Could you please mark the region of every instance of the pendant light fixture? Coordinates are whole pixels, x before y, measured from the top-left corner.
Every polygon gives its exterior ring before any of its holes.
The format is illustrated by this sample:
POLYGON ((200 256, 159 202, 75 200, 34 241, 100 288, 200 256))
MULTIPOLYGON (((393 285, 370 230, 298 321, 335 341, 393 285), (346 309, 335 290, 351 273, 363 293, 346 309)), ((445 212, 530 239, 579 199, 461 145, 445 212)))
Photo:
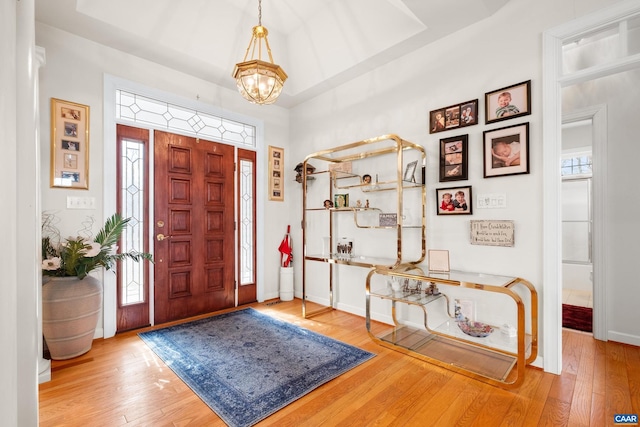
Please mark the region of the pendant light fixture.
POLYGON ((236 80, 237 87, 241 95, 250 102, 258 104, 271 104, 275 102, 282 90, 284 83, 288 76, 281 67, 273 62, 272 55, 268 40, 268 32, 266 28, 261 25, 261 0, 258 0, 258 25, 252 28, 252 37, 247 48, 243 61, 235 65, 233 76, 236 80), (269 62, 262 60, 262 56, 263 40, 269 58, 269 62))

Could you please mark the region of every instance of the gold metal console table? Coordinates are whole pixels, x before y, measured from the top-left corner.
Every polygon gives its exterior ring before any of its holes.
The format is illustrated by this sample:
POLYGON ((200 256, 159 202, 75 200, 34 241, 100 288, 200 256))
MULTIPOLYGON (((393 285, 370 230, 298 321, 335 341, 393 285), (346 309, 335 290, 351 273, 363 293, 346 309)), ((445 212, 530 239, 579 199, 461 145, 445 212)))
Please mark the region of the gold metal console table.
POLYGON ((502 388, 513 388, 519 386, 524 378, 525 366, 530 364, 537 358, 538 336, 538 299, 536 290, 530 282, 521 278, 454 271, 443 273, 430 272, 415 266, 396 269, 374 269, 368 274, 366 282, 366 327, 371 338, 381 345, 502 388), (515 338, 502 333, 499 326, 493 326, 494 332, 488 337, 475 337, 464 334, 458 327, 451 311, 448 293, 454 287, 467 288, 510 296, 517 308, 517 334, 515 338), (371 331, 371 297, 391 301, 394 326, 375 336, 371 331), (401 323, 396 317, 396 307, 398 303, 421 307, 424 318, 424 328, 411 327, 401 323), (438 292, 434 295, 424 291, 393 290, 386 285, 386 279, 392 277, 398 280, 407 279, 436 285, 438 292), (448 319, 444 323, 431 327, 427 321, 427 306, 444 311, 448 319), (372 286, 373 277, 383 275, 385 285, 380 285, 380 279, 372 286), (526 304, 518 292, 524 292, 529 304, 526 304), (446 311, 441 305, 446 303, 446 311))

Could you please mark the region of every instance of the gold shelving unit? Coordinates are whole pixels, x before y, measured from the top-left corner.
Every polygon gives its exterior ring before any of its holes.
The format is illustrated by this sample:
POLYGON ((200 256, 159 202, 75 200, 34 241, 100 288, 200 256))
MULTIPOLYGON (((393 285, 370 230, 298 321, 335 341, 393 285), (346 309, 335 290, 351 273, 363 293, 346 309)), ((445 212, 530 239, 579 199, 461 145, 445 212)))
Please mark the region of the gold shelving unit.
POLYGON ((365 140, 355 142, 311 154, 305 158, 302 169, 303 207, 302 229, 304 256, 302 271, 302 314, 305 318, 333 309, 333 297, 334 293, 333 270, 335 265, 348 265, 367 268, 395 269, 402 264, 413 265, 418 264, 424 260, 426 251, 426 219, 425 214, 426 196, 424 183, 411 179, 406 180, 405 171, 410 159, 424 168, 426 157, 424 147, 405 140, 394 134, 389 134, 365 140), (396 229, 396 258, 383 258, 368 256, 349 257, 341 256, 331 252, 337 239, 334 233, 335 215, 352 215, 356 228, 379 229, 396 229), (319 203, 310 204, 308 198, 308 185, 320 186, 321 177, 326 179, 325 199, 334 200, 334 195, 342 191, 357 190, 370 194, 382 192, 392 198, 397 218, 396 225, 383 225, 367 223, 360 220, 363 216, 383 211, 378 207, 359 207, 355 206, 343 207, 322 208, 319 203), (306 302, 307 262, 321 262, 329 264, 328 294, 329 305, 313 312, 307 311, 306 302), (307 227, 309 214, 323 215, 319 211, 325 211, 329 217, 327 235, 329 239, 329 252, 321 254, 307 253, 307 245, 309 238, 307 227), (362 162, 383 163, 388 173, 378 173, 374 182, 364 182, 362 173, 343 170, 342 166, 350 163, 354 166, 362 162), (410 225, 404 224, 402 216, 405 192, 413 192, 420 201, 420 221, 410 225), (419 229, 421 251, 410 258, 402 253, 403 232, 409 228, 419 229), (377 179, 378 175, 385 176, 381 181, 377 179))

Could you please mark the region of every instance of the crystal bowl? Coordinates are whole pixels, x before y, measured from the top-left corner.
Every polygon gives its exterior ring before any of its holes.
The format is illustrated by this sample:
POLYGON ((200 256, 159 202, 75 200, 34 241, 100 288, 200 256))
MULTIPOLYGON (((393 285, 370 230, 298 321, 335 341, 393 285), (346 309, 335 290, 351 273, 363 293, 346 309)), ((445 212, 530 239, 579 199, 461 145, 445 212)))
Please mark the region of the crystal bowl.
POLYGON ((468 320, 466 321, 458 321, 457 324, 460 329, 466 334, 475 337, 485 337, 489 335, 493 332, 493 328, 489 325, 485 323, 479 322, 473 322, 468 320))

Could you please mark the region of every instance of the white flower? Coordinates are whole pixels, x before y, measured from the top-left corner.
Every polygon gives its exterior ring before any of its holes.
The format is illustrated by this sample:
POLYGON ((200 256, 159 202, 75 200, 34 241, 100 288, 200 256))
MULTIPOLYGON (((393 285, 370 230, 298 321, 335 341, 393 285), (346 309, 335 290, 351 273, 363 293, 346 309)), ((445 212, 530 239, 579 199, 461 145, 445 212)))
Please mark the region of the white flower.
POLYGON ((101 250, 101 246, 99 243, 95 242, 91 242, 86 244, 90 247, 83 251, 85 257, 93 257, 97 256, 100 252, 101 250))
POLYGON ((51 271, 56 270, 60 267, 61 261, 60 257, 54 257, 52 258, 43 260, 42 265, 42 269, 51 271))

